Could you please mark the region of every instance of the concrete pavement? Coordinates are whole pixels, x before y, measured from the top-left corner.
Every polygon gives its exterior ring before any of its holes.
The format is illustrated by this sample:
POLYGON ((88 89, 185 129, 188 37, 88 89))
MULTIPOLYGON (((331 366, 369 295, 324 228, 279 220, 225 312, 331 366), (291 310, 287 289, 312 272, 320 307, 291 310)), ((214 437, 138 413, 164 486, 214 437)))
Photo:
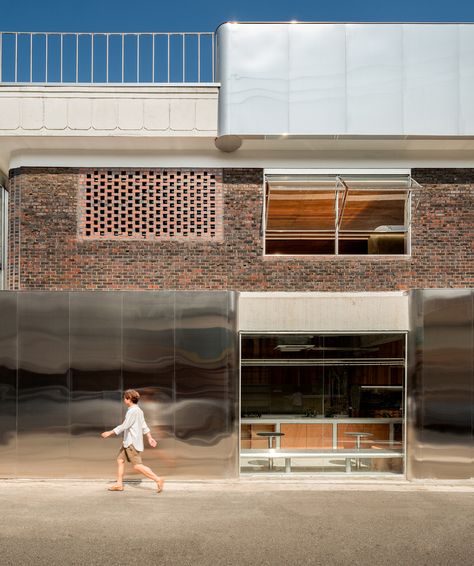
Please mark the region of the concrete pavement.
POLYGON ((121 564, 198 566, 203 565, 378 565, 440 565, 461 566, 474 564, 473 536, 474 528, 474 484, 409 484, 402 482, 331 482, 247 481, 198 483, 167 483, 162 495, 155 494, 151 482, 129 484, 123 493, 106 492, 106 482, 24 481, 0 481, 0 565, 70 565, 121 564))

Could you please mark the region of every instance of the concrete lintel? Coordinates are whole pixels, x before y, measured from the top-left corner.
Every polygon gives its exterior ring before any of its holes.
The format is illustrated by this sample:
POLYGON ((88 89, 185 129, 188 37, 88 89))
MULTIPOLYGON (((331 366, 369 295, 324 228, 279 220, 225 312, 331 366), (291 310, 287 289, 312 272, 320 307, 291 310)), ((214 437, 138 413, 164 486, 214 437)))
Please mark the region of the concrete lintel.
POLYGON ((243 332, 392 332, 404 332, 409 330, 409 300, 407 292, 353 293, 254 293, 246 292, 239 295, 239 330, 243 332))

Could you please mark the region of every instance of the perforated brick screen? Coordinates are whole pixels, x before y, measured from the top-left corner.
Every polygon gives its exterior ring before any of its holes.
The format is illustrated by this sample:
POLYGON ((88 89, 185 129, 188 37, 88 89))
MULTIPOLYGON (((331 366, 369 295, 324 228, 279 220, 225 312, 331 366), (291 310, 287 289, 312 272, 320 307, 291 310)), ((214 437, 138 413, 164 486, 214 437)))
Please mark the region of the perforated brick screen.
POLYGON ((222 239, 223 233, 222 210, 222 171, 218 169, 195 170, 173 169, 137 170, 81 170, 79 185, 79 237, 87 239, 124 239, 161 240, 174 239, 201 240, 222 239))

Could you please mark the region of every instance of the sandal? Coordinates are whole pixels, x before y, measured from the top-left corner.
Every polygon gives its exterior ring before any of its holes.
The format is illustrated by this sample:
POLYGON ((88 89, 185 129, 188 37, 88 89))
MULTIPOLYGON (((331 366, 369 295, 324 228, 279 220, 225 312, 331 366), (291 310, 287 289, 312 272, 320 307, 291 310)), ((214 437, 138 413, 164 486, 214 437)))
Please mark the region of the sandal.
POLYGON ((109 486, 108 491, 124 491, 124 488, 122 486, 114 485, 110 487, 109 486))

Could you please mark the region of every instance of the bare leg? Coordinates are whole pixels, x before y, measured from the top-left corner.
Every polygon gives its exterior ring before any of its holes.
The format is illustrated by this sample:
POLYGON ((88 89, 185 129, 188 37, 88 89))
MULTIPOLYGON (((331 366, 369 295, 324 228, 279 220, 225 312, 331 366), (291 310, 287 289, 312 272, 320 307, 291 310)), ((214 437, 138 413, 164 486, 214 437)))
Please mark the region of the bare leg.
POLYGON ((134 469, 138 471, 150 479, 151 479, 156 482, 158 490, 161 491, 164 482, 162 478, 158 477, 149 467, 144 465, 145 464, 136 464, 135 466, 134 464, 134 469))
POLYGON ((124 474, 125 462, 123 459, 117 459, 118 468, 117 469, 117 485, 119 486, 123 486, 123 478, 124 474))
POLYGON ((117 458, 117 480, 116 484, 108 488, 109 491, 123 491, 123 478, 124 474, 125 462, 122 458, 117 458))

